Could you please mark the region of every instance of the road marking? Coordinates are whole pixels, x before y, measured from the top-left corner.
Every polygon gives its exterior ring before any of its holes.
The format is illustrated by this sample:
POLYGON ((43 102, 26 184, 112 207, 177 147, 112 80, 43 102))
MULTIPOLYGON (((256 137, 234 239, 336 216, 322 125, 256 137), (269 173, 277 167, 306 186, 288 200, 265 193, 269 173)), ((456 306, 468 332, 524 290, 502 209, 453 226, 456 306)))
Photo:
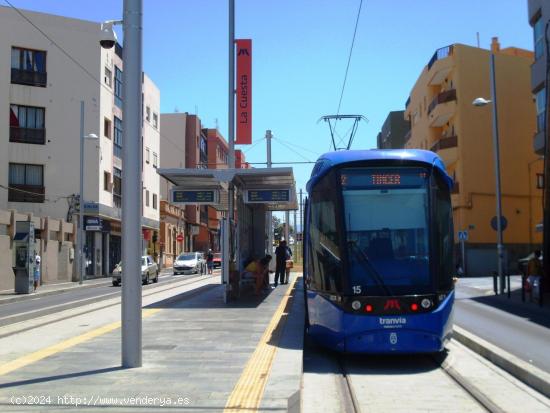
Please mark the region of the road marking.
MULTIPOLYGON (((4 364, 0 366, 0 376, 7 374, 25 366, 31 364, 85 342, 115 330, 121 326, 121 322, 118 321, 90 331, 81 335, 73 337, 51 346, 37 351, 4 364)), ((142 309, 142 318, 147 318, 162 310, 160 309, 142 309)))
POLYGON ((258 345, 246 365, 226 404, 224 412, 248 412, 258 410, 262 399, 266 383, 270 372, 280 336, 275 337, 273 334, 278 325, 290 298, 290 295, 299 277, 295 277, 294 281, 288 287, 279 306, 275 312, 258 345))

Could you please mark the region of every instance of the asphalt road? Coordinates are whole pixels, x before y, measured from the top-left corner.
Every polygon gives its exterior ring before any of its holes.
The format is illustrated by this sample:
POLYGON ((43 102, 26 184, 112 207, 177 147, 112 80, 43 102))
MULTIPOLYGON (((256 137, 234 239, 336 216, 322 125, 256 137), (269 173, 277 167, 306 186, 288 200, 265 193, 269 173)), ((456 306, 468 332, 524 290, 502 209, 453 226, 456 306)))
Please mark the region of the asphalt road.
MULTIPOLYGON (((0 327, 19 322, 73 308, 121 296, 121 287, 112 286, 110 279, 106 279, 106 284, 99 284, 95 287, 89 288, 76 288, 57 294, 38 296, 15 302, 0 304, 0 327)), ((164 272, 160 274, 158 283, 152 283, 142 288, 144 292, 154 289, 159 286, 177 282, 187 279, 191 279, 201 275, 199 274, 173 276, 171 271, 169 272, 164 272)))
MULTIPOLYGON (((508 300, 504 297, 497 297, 492 294, 492 278, 480 279, 465 279, 459 281, 456 288, 456 295, 454 319, 455 324, 520 358, 545 371, 550 373, 550 354, 548 348, 550 341, 550 311, 540 309, 533 304, 521 302, 517 300, 508 300)), ((515 284, 520 284, 518 279, 515 284)))

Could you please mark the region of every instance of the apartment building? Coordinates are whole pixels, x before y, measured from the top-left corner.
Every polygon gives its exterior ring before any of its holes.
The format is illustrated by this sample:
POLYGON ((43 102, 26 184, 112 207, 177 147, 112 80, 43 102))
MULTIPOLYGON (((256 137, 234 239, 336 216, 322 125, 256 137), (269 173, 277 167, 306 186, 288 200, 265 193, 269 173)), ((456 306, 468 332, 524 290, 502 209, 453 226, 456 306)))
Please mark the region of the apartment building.
MULTIPOLYGON (((532 150, 532 138, 536 128, 535 103, 532 96, 530 76, 533 52, 511 47, 502 49, 495 37, 489 50, 458 44, 447 46, 436 51, 418 78, 406 103, 405 117, 411 124, 411 133, 404 147, 427 149, 436 152, 445 161, 448 172, 456 180, 452 196, 454 225, 455 231, 467 231, 466 252, 467 273, 471 275, 486 275, 497 269, 496 248, 497 234, 491 223, 496 214, 494 155, 492 136, 492 106, 474 107, 471 102, 478 97, 490 98, 490 53, 495 53, 496 81, 499 118, 502 200, 503 215, 507 223, 503 234, 508 268, 515 269, 517 258, 522 257, 542 242, 541 235, 535 231, 535 225, 541 221, 542 193, 540 187, 542 164, 532 150)), ((457 244, 457 259, 461 258, 457 244)))
POLYGON ((377 149, 401 149, 404 147, 405 141, 410 131, 410 122, 404 118, 404 111, 391 111, 388 115, 377 137, 377 149))
MULTIPOLYGON (((185 213, 185 208, 174 205, 169 202, 169 193, 173 186, 169 181, 160 176, 161 211, 160 234, 160 262, 162 267, 171 267, 175 259, 182 251, 191 251, 191 238, 190 233, 187 227, 187 219, 185 213), (184 239, 181 241, 176 240, 180 234, 184 239)), ((162 132, 160 139, 160 145, 162 157, 160 162, 161 168, 186 168, 185 150, 186 146, 186 129, 187 113, 171 113, 169 114, 161 114, 162 132)))
MULTIPOLYGON (((57 43, 58 47, 12 9, 0 6, 0 55, 6 63, 11 56, 11 65, 0 65, 0 114, 0 132, 4 137, 0 142, 0 209, 14 209, 20 212, 77 222, 80 167, 80 102, 84 102, 84 135, 95 134, 99 139, 84 139, 84 196, 82 202, 86 233, 86 273, 90 276, 108 275, 121 257, 121 183, 123 168, 121 157, 123 144, 122 83, 123 66, 121 45, 111 49, 102 49, 98 42, 100 30, 99 23, 28 11, 22 11, 26 17, 57 43)), ((155 169, 159 161, 159 131, 160 93, 151 80, 143 75, 144 112, 150 111, 149 119, 145 116, 143 130, 144 161, 143 168, 143 221, 144 239, 152 238, 159 225, 159 180, 155 169)))
POLYGON ((529 23, 533 28, 534 56, 534 61, 531 67, 531 89, 536 101, 536 111, 537 127, 533 139, 533 148, 536 154, 540 155, 544 155, 545 147, 545 139, 544 132, 546 101, 546 90, 545 86, 547 69, 546 65, 547 57, 547 53, 545 41, 545 28, 547 23, 550 19, 550 2, 543 0, 528 0, 528 11, 529 23))

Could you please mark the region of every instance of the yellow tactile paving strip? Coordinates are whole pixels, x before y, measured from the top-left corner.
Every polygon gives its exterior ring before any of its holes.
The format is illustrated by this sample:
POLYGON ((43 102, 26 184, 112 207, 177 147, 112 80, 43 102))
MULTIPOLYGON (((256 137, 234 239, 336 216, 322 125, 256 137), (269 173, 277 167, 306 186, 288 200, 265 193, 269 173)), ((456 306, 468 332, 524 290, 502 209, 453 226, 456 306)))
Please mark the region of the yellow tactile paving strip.
POLYGON ((280 319, 284 315, 298 277, 295 277, 294 281, 290 284, 279 306, 275 312, 256 349, 247 363, 239 380, 235 386, 226 404, 224 412, 248 412, 258 410, 263 396, 265 386, 270 372, 282 329, 278 327, 280 319))

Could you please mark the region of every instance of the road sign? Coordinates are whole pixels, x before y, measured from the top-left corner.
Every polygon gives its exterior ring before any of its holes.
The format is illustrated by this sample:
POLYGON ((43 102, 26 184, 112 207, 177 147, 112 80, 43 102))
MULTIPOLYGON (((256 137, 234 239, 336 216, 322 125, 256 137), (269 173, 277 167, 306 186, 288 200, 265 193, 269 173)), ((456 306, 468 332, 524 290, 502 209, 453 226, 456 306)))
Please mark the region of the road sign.
POLYGON ((458 233, 458 237, 460 241, 467 241, 468 239, 468 231, 459 231, 458 233))
MULTIPOLYGON (((503 232, 507 227, 507 219, 503 216, 501 216, 501 228, 503 232)), ((497 230, 497 218, 495 215, 491 220, 491 226, 496 232, 497 230)))
POLYGON ((182 234, 178 234, 176 238, 176 239, 178 242, 182 242, 184 239, 183 235, 182 234))

